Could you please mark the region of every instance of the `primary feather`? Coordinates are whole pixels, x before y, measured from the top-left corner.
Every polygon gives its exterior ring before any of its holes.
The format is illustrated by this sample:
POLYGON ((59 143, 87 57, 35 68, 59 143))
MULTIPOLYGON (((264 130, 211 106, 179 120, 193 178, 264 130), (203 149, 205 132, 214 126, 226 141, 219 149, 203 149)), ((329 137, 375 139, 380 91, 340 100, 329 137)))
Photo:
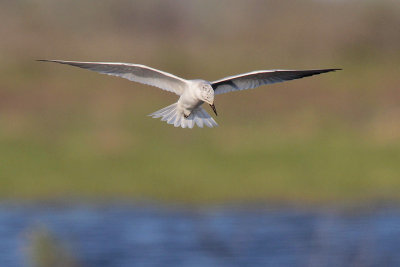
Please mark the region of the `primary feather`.
POLYGON ((54 62, 56 63, 65 64, 82 68, 104 74, 121 77, 129 80, 153 86, 175 93, 178 95, 181 95, 186 85, 186 80, 166 72, 154 69, 144 65, 125 63, 114 63, 92 62, 66 61, 60 60, 38 60, 41 61, 54 62))
POLYGON ((238 75, 226 77, 222 79, 215 81, 211 83, 215 94, 220 94, 229 92, 242 90, 251 89, 264 85, 287 81, 301 78, 323 73, 339 70, 340 69, 318 69, 316 70, 271 70, 255 71, 238 75))

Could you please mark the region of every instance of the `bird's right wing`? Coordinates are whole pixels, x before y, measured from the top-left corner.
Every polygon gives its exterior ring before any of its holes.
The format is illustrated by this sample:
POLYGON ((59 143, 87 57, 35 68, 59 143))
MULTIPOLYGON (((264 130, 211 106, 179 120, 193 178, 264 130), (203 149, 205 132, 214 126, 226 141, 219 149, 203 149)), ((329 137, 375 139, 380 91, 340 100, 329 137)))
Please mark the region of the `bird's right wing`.
POLYGON ((258 87, 264 85, 287 81, 301 78, 332 71, 341 70, 339 69, 320 69, 316 70, 267 70, 255 71, 234 76, 226 77, 222 79, 215 81, 211 83, 214 90, 214 94, 220 94, 235 91, 250 89, 258 87))
POLYGON ((181 95, 187 86, 186 80, 166 72, 161 71, 147 66, 137 64, 106 62, 82 62, 74 61, 52 60, 38 60, 40 61, 53 62, 70 65, 109 75, 121 77, 133 81, 157 87, 167 91, 172 92, 178 95, 181 95))

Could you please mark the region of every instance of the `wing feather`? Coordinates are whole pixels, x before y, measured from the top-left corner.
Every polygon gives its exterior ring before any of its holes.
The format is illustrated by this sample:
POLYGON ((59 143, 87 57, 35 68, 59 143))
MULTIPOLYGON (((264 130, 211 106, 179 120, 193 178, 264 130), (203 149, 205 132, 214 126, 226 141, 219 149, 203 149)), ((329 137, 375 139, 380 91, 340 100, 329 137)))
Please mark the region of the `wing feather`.
POLYGON ((182 94, 187 85, 186 80, 166 72, 161 71, 144 65, 125 63, 103 62, 84 62, 74 61, 52 60, 40 60, 38 61, 54 62, 78 67, 104 74, 121 77, 133 81, 157 87, 167 91, 175 93, 178 95, 182 94))
POLYGON ((221 94, 229 92, 242 90, 251 89, 264 85, 287 81, 324 73, 339 70, 341 69, 318 69, 316 70, 267 70, 255 71, 234 76, 229 76, 211 83, 215 94, 221 94))

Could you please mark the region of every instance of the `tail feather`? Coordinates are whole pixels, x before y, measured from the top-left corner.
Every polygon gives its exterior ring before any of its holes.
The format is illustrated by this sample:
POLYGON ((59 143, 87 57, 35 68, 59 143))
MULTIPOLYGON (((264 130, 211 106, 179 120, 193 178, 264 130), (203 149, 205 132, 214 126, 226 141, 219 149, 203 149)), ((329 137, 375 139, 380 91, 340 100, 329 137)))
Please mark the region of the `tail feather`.
POLYGON ((175 120, 177 119, 177 115, 176 112, 174 112, 170 114, 168 119, 167 122, 169 124, 174 124, 175 120))
POLYGON ((162 114, 165 114, 168 110, 169 112, 169 107, 170 106, 166 107, 154 113, 153 113, 149 115, 155 117, 153 118, 158 118, 162 116, 162 114))
MULTIPOLYGON (((181 120, 182 122, 181 118, 177 118, 174 122, 174 127, 177 127, 181 125, 181 120)), ((182 124, 182 128, 185 128, 183 126, 182 124)))
POLYGON ((188 118, 185 118, 182 111, 178 109, 177 102, 171 105, 157 111, 149 115, 154 118, 161 118, 161 121, 165 121, 169 124, 173 124, 176 127, 188 128, 192 128, 196 125, 201 128, 205 125, 206 126, 212 128, 218 125, 212 117, 201 107, 194 109, 188 118))

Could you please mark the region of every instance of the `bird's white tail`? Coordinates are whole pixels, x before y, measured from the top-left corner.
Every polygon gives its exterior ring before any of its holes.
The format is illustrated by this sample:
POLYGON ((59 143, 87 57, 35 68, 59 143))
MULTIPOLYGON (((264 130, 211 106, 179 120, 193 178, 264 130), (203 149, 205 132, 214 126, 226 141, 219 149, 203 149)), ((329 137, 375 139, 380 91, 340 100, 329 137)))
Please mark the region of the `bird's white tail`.
POLYGON ((201 107, 199 107, 193 110, 189 117, 185 118, 183 112, 177 109, 177 103, 173 103, 175 104, 170 105, 149 115, 154 118, 161 118, 162 121, 166 121, 168 124, 172 124, 176 127, 189 128, 193 128, 197 123, 197 126, 202 128, 203 125, 211 128, 218 125, 212 117, 201 107))

